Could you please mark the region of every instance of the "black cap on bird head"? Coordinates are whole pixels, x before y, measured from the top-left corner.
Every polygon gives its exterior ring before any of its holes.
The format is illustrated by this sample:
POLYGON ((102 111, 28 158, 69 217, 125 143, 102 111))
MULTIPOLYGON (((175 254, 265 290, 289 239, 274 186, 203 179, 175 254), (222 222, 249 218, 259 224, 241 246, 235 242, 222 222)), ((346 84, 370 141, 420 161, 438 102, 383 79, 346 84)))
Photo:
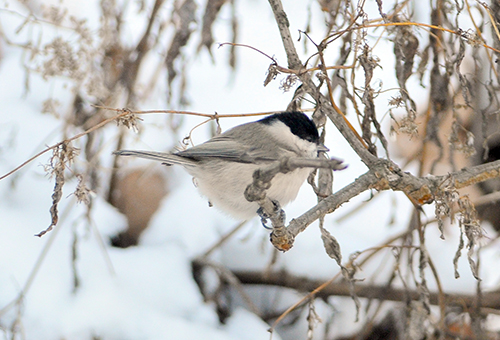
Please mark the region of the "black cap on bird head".
POLYGON ((259 121, 264 124, 269 125, 278 120, 282 122, 289 127, 292 133, 301 138, 310 142, 314 143, 319 144, 319 134, 317 129, 315 125, 311 119, 302 112, 292 111, 294 112, 286 112, 274 114, 265 118, 259 121))

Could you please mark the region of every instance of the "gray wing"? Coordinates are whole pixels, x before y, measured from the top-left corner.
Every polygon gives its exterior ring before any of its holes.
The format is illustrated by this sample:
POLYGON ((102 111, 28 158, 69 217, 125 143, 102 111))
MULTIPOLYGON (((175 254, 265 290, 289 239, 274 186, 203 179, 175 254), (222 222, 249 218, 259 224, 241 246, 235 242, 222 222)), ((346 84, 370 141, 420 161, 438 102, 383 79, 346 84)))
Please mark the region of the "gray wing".
POLYGON ((197 161, 174 154, 169 153, 159 152, 132 150, 120 150, 112 153, 119 156, 133 156, 141 158, 159 161, 167 165, 171 165, 174 164, 186 166, 191 166, 196 165, 197 161))
POLYGON ((214 158, 229 160, 231 161, 244 163, 269 162, 278 159, 278 155, 275 151, 275 146, 270 146, 263 143, 252 141, 237 139, 233 138, 232 133, 226 133, 215 137, 204 143, 180 152, 174 153, 177 155, 190 158, 196 160, 200 160, 214 158))
POLYGON ((193 165, 202 160, 215 159, 222 159, 235 162, 248 163, 271 162, 279 159, 286 152, 284 147, 274 142, 271 136, 262 135, 264 131, 255 123, 247 123, 233 128, 218 136, 212 138, 206 142, 183 151, 177 152, 173 154, 159 152, 120 150, 114 153, 121 156, 134 156, 163 162, 167 164, 193 165))

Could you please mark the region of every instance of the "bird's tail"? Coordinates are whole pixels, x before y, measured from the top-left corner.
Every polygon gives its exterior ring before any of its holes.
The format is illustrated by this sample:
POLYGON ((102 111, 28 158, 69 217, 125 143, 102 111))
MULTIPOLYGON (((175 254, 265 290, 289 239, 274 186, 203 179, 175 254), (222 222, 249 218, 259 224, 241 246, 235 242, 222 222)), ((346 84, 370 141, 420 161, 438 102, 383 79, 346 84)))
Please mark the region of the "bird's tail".
POLYGON ((197 162, 192 159, 184 157, 169 153, 148 151, 130 150, 120 150, 112 153, 119 156, 131 156, 158 161, 159 161, 166 165, 172 165, 174 164, 186 166, 194 165, 197 162))

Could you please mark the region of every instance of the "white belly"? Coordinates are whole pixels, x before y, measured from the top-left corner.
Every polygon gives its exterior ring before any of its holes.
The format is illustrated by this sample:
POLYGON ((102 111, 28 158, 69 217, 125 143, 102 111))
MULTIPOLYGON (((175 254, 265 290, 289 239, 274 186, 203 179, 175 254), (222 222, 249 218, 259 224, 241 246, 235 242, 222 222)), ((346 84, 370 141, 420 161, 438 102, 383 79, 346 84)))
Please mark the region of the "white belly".
MULTIPOLYGON (((188 170, 195 179, 199 190, 203 196, 207 197, 212 204, 235 218, 242 220, 247 220, 255 216, 259 207, 257 203, 247 201, 244 195, 245 190, 248 185, 252 183, 254 171, 259 167, 254 164, 234 163, 230 170, 211 169, 210 171, 203 171, 204 176, 188 170)), ((277 174, 273 179, 270 187, 267 192, 267 197, 280 203, 280 205, 284 206, 296 198, 299 190, 311 171, 311 168, 302 168, 286 174, 277 174)))

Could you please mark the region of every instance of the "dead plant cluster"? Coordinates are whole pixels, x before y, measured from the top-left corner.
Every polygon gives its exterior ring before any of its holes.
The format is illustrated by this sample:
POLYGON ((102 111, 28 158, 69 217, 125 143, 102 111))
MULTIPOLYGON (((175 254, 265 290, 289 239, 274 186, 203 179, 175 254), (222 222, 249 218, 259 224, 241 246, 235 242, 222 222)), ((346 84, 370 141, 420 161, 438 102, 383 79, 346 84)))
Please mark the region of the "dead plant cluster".
MULTIPOLYGON (((500 231, 500 208, 497 195, 500 171, 500 6, 498 2, 431 0, 423 7, 419 1, 316 0, 310 2, 310 11, 303 16, 306 20, 298 42, 282 0, 268 0, 288 61, 281 65, 273 56, 276 51, 262 51, 238 41, 237 0, 207 0, 202 4, 193 0, 155 1, 151 8, 141 1, 136 2, 138 15, 144 19, 144 28, 136 41, 125 39, 124 9, 112 0, 100 2, 102 13, 98 32, 92 32, 85 21, 71 17, 60 7, 34 8, 27 2, 28 14, 16 32, 25 34, 25 40, 0 32, 0 37, 6 44, 23 49, 26 91, 30 91, 30 80, 35 73, 47 80, 63 77, 70 84, 73 97, 71 108, 63 109, 58 98, 48 98, 40 111, 55 115, 63 121, 62 141, 47 148, 0 179, 4 179, 27 163, 47 152, 53 152, 46 170, 55 178, 49 227, 37 236, 42 236, 56 226, 63 187, 68 180, 78 181, 76 197, 92 209, 92 192, 117 205, 115 189, 120 186, 119 163, 115 158, 112 165, 103 165, 104 131, 114 130, 114 150, 119 149, 131 135, 126 128, 109 126, 110 122, 140 131, 139 115, 153 112, 140 111, 141 104, 161 81, 165 82, 165 103, 188 105, 189 78, 186 72, 195 54, 202 50, 212 53, 215 41, 213 29, 223 7, 232 9, 226 29, 230 32, 228 67, 237 69, 235 51, 260 54, 270 59, 268 74, 257 82, 270 86, 277 82, 284 91, 295 91, 287 110, 311 109, 323 139, 333 124, 366 167, 366 173, 332 193, 333 168, 318 166, 310 180, 318 197, 318 203, 301 216, 296 216, 286 225, 274 225, 284 219, 269 213, 273 226, 271 241, 278 250, 287 251, 304 230, 319 220, 323 242, 327 253, 340 266, 339 274, 327 282, 281 273, 262 273, 231 271, 209 260, 209 252, 193 262, 194 275, 207 299, 215 301, 222 322, 230 313, 226 299, 233 286, 251 309, 273 324, 272 330, 287 317, 302 309, 307 310, 308 331, 303 338, 312 339, 319 320, 314 307, 316 299, 327 301, 330 296, 352 296, 359 313, 365 314, 362 330, 352 339, 496 339, 500 337, 485 326, 485 318, 500 311, 500 294, 483 290, 480 272, 496 268, 481 268, 481 249, 498 244, 496 235, 486 238, 481 225, 488 222, 495 230, 500 231), (353 254, 348 261, 342 260, 340 244, 324 223, 325 218, 350 200, 366 191, 376 194, 388 190, 400 192, 415 206, 406 231, 382 244, 353 254), (459 277, 457 264, 465 247, 472 275, 477 279, 477 291, 472 294, 453 294, 442 290, 441 277, 427 248, 426 230, 437 225, 444 239, 445 228, 459 228, 461 234, 454 261, 455 277, 459 277), (287 287, 304 292, 304 298, 285 311, 263 311, 253 304, 243 288, 245 284, 287 287), (392 273, 383 286, 360 282, 359 270, 378 260, 383 252, 392 254, 392 273), (204 270, 214 270, 220 281, 219 289, 209 294, 202 279, 204 270), (158 72, 146 79, 140 72, 147 58, 155 54, 158 72), (389 300, 399 302, 395 310, 380 318, 389 300), (56 28, 61 34, 46 39, 44 27, 56 28), (377 75, 387 59, 393 61, 392 68, 384 68, 382 81, 377 75), (434 216, 424 213, 428 204, 434 204, 434 216), (314 20, 324 21, 323 32, 317 30, 314 20), (381 105, 380 99, 388 91, 391 98, 381 105), (436 282, 437 292, 429 289, 429 280, 436 282), (157 78, 161 70, 166 76, 164 80, 157 78), (392 80, 397 88, 386 88, 392 80), (362 312, 360 299, 367 302, 362 312), (70 162, 76 158, 82 160, 76 165, 70 162), (191 41, 199 41, 193 50, 191 41)), ((174 135, 179 127, 175 119, 169 119, 169 127, 174 135)), ((225 115, 199 114, 216 121, 225 115)), ((194 113, 160 109, 158 113, 194 113)), ((332 339, 326 326, 323 339, 332 339)), ((259 195, 259 203, 265 204, 265 195, 259 195)))

